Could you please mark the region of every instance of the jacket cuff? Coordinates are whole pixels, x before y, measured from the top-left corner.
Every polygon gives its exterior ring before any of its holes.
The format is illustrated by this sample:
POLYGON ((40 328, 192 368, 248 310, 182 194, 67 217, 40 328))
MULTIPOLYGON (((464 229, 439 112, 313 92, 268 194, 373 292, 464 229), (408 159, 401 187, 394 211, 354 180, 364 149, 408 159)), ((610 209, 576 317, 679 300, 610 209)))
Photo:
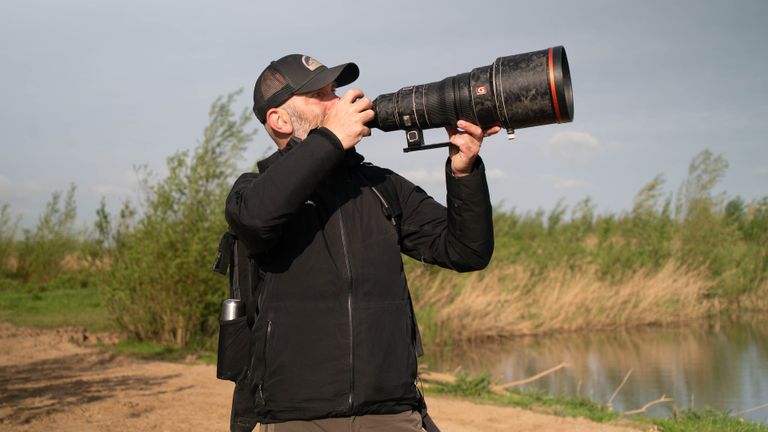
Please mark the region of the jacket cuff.
POLYGON ((489 195, 484 163, 479 155, 475 160, 471 171, 467 176, 457 177, 453 176, 449 157, 446 162, 446 169, 445 173, 446 179, 446 189, 448 198, 462 202, 468 202, 466 201, 481 203, 489 201, 489 195))
POLYGON ((447 158, 445 166, 446 178, 450 180, 461 180, 470 178, 475 177, 479 175, 484 176, 485 172, 484 163, 479 155, 475 159, 475 160, 471 169, 470 173, 464 176, 458 177, 454 176, 453 172, 451 168, 451 161, 450 157, 447 158))

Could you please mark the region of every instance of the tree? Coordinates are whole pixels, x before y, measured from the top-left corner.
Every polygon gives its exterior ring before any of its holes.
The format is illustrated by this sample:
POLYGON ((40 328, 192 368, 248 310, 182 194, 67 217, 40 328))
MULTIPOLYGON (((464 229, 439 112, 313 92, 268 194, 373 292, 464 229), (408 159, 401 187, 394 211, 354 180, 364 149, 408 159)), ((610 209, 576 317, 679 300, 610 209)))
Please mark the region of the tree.
POLYGON ((102 197, 99 208, 96 211, 97 220, 94 223, 94 227, 96 235, 96 239, 100 246, 105 249, 109 248, 111 246, 113 233, 112 232, 112 224, 110 215, 106 209, 106 201, 105 197, 102 197))
POLYGON ((3 203, 0 207, 0 274, 12 272, 15 266, 11 264, 15 257, 16 236, 18 231, 19 217, 14 218, 11 214, 9 204, 3 203))
MULTIPOLYGON (((118 228, 119 237, 112 258, 106 290, 107 304, 121 327, 140 340, 151 340, 179 347, 213 334, 217 324, 219 303, 226 293, 226 280, 216 276, 210 269, 219 238, 226 229, 223 210, 226 195, 237 172, 238 163, 255 132, 246 129, 253 115, 245 109, 238 117, 232 109, 237 92, 215 99, 209 113, 209 122, 195 150, 178 152, 167 159, 168 176, 154 183, 148 174, 142 180, 145 186, 144 214, 132 229, 118 228)), ((129 206, 124 208, 121 225, 133 216, 133 209, 129 206)))
POLYGON ((16 273, 22 280, 42 284, 49 282, 60 274, 62 270, 62 264, 65 258, 77 255, 79 243, 78 236, 75 230, 76 215, 77 211, 75 197, 76 187, 72 183, 64 196, 61 191, 53 192, 52 196, 34 229, 25 229, 18 253, 18 265, 16 273))
POLYGON ((688 176, 679 189, 677 200, 677 217, 684 218, 694 217, 696 212, 702 211, 709 212, 714 210, 723 200, 723 196, 713 197, 712 193, 714 188, 724 176, 729 164, 721 155, 714 155, 710 150, 704 150, 694 157, 689 165, 688 176))

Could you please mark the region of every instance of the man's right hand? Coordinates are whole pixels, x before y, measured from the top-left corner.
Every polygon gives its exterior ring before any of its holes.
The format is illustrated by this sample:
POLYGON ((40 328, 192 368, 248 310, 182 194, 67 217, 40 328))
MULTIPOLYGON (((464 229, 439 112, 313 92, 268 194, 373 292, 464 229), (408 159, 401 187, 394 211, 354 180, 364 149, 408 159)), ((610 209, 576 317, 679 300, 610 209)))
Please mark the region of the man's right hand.
POLYGON ((372 104, 370 100, 364 97, 364 93, 359 89, 350 89, 338 100, 335 106, 328 111, 323 121, 322 126, 328 129, 336 135, 341 142, 345 150, 349 149, 356 145, 363 137, 370 135, 370 130, 365 124, 373 119, 375 115, 372 109, 372 104))

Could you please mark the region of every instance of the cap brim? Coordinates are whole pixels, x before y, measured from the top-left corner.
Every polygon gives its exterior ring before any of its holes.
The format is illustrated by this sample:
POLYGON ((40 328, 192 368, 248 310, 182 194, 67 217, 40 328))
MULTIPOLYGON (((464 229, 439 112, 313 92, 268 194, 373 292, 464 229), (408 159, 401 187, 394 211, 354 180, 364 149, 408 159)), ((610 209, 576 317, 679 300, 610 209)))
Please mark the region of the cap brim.
POLYGON ((334 82, 340 87, 354 82, 359 77, 359 69, 355 63, 348 63, 329 68, 319 73, 299 88, 295 90, 294 94, 311 92, 322 88, 334 82))

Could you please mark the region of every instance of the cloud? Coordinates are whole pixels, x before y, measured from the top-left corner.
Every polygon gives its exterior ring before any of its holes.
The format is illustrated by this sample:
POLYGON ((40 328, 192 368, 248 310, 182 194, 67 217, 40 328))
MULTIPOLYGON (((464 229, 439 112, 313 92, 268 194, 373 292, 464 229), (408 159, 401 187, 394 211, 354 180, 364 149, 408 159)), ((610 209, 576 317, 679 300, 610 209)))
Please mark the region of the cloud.
POLYGON ((108 196, 126 197, 135 194, 139 188, 139 178, 137 174, 134 170, 129 171, 125 171, 111 182, 95 185, 90 188, 92 192, 102 196, 108 196))
POLYGON ((99 195, 106 196, 127 196, 131 195, 134 191, 131 187, 117 185, 111 184, 102 184, 100 185, 96 185, 91 188, 93 192, 99 195))
POLYGON ((569 162, 584 163, 589 161, 601 150, 603 146, 597 138, 586 132, 568 131, 566 132, 559 132, 554 135, 546 145, 547 151, 552 157, 569 162))
POLYGON ((427 169, 416 169, 414 170, 402 171, 398 174, 416 184, 431 184, 444 182, 445 176, 444 171, 441 169, 425 170, 427 169))
MULTIPOLYGON (((768 168, 759 168, 755 170, 756 174, 761 175, 768 175, 768 168)), ((1 184, 0 182, 0 186, 1 188, 1 184)))
POLYGON ((549 176, 545 178, 551 185, 554 189, 564 190, 581 189, 590 187, 592 184, 586 180, 571 178, 564 178, 553 176, 549 176))
POLYGON ((506 173, 503 170, 499 169, 491 169, 486 171, 486 175, 488 179, 492 180, 503 179, 507 177, 506 173))
POLYGON ((14 181, 0 174, 0 199, 10 200, 48 192, 48 189, 36 181, 28 180, 21 182, 14 181))

